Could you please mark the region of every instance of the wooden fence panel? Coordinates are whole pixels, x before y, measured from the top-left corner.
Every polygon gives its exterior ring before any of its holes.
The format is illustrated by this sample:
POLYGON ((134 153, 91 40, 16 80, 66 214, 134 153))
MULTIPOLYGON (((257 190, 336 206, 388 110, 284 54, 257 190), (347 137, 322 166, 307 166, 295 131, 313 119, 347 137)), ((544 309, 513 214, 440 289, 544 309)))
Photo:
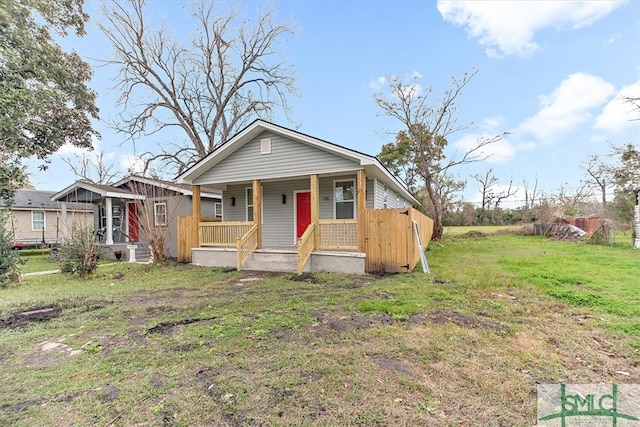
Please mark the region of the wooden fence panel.
POLYGON ((188 263, 192 261, 191 249, 198 246, 198 236, 193 233, 195 229, 192 216, 179 216, 177 219, 177 237, 178 241, 177 250, 177 256, 178 262, 188 263))
POLYGON ((366 255, 366 271, 379 273, 386 272, 409 272, 413 270, 420 259, 420 255, 413 229, 413 221, 417 221, 420 232, 423 249, 427 246, 431 238, 433 227, 433 221, 414 209, 400 208, 402 209, 388 209, 366 210, 364 214, 364 227, 366 255))

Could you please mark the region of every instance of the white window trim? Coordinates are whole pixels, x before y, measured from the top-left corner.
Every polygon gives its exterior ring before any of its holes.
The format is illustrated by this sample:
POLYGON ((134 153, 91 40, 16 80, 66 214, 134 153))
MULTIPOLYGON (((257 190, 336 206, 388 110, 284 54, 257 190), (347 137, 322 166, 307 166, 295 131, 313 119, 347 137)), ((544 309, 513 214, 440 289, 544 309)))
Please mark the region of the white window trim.
POLYGON ((352 181, 354 190, 353 209, 353 219, 357 219, 357 193, 356 180, 353 178, 348 178, 346 179, 339 179, 333 180, 332 192, 333 208, 333 219, 336 219, 336 194, 335 190, 337 182, 345 182, 352 181))
POLYGON ((39 211, 31 211, 31 219, 32 231, 41 231, 45 230, 46 232, 46 211, 42 210, 37 210, 39 211), (41 229, 36 229, 34 226, 34 213, 36 213, 37 212, 42 212, 42 224, 43 224, 41 229))
POLYGON ((168 220, 168 208, 167 201, 154 201, 154 224, 156 227, 163 226, 167 226, 168 220), (165 211, 164 213, 165 219, 164 223, 159 223, 158 220, 158 211, 157 207, 160 205, 164 205, 165 207, 165 211))
MULTIPOLYGON (((249 195, 248 197, 249 190, 253 189, 252 185, 251 187, 246 187, 245 190, 245 219, 246 221, 250 221, 248 218, 248 210, 249 206, 253 207, 253 198, 251 198, 251 205, 249 205, 249 195)), ((261 186, 261 224, 264 224, 264 188, 265 187, 261 186)))
POLYGON ((223 205, 222 201, 214 201, 214 217, 222 218, 223 216, 223 205), (219 210, 218 208, 219 206, 219 210))

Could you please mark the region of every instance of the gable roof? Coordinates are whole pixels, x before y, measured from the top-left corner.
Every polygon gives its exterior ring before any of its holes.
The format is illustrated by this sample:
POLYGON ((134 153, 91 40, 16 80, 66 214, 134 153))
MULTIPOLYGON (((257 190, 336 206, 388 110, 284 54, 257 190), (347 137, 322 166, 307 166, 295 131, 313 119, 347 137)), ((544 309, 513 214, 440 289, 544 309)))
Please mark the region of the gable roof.
POLYGON ((265 131, 269 131, 291 139, 340 156, 351 160, 363 167, 369 177, 373 177, 382 181, 395 191, 414 204, 419 205, 418 201, 413 197, 400 180, 396 177, 374 156, 369 155, 290 129, 259 119, 253 122, 188 169, 176 177, 176 182, 183 184, 190 184, 197 178, 223 161, 241 147, 255 138, 265 131))
MULTIPOLYGON (((44 191, 20 189, 15 192, 12 206, 11 204, 11 209, 30 210, 60 210, 60 203, 51 199, 55 192, 51 191, 44 191)), ((81 203, 70 203, 66 206, 68 210, 81 211, 89 211, 93 210, 93 206, 91 204, 81 203)), ((5 202, 1 202, 0 205, 6 206, 5 202)))
POLYGON ((50 196, 52 200, 62 201, 66 199, 66 198, 79 190, 85 190, 98 195, 103 198, 107 197, 132 200, 144 200, 144 196, 135 194, 128 190, 115 187, 110 185, 102 184, 98 184, 81 180, 70 185, 64 189, 50 196))
MULTIPOLYGON (((192 188, 191 184, 177 183, 161 179, 144 177, 136 175, 131 175, 113 184, 114 187, 120 187, 128 183, 133 181, 148 185, 153 185, 165 189, 177 192, 187 196, 192 196, 192 188)), ((210 187, 203 186, 201 189, 201 197, 214 198, 221 198, 222 195, 221 191, 210 187)))
MULTIPOLYGON (((192 189, 190 185, 184 184, 178 184, 168 181, 148 178, 132 175, 112 185, 102 184, 98 184, 81 180, 74 183, 59 192, 52 195, 51 200, 62 201, 79 190, 84 190, 96 194, 101 198, 109 197, 114 198, 130 200, 144 200, 145 196, 126 188, 121 187, 132 181, 155 186, 180 193, 186 196, 192 196, 192 189)), ((221 199, 221 194, 218 190, 207 187, 201 192, 201 197, 221 199)))

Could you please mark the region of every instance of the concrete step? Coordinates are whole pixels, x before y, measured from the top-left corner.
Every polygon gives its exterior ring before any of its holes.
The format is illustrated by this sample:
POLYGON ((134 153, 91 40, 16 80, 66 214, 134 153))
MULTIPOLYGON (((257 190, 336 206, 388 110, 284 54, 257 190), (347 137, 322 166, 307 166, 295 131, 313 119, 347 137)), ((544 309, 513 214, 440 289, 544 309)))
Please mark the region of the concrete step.
POLYGON ((268 271, 291 272, 295 272, 297 269, 297 253, 263 252, 256 251, 252 253, 248 260, 243 264, 243 269, 247 270, 268 271))

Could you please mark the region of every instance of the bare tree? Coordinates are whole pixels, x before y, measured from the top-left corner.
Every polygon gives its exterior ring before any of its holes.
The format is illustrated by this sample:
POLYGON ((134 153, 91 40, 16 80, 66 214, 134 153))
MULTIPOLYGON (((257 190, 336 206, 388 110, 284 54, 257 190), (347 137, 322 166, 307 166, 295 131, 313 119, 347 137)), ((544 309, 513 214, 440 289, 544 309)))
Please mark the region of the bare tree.
POLYGON ((492 203, 492 195, 491 190, 492 186, 498 182, 498 178, 493 174, 493 170, 490 168, 484 175, 476 174, 471 176, 480 184, 480 190, 482 199, 481 206, 482 209, 489 209, 492 203))
POLYGON ((145 12, 145 0, 130 0, 126 6, 124 1, 109 3, 104 9, 106 23, 100 27, 115 50, 114 58, 104 62, 119 68, 115 87, 120 93, 119 104, 123 111, 116 128, 135 141, 137 137, 153 135, 176 127, 186 134, 186 144, 163 141, 157 145, 160 152, 147 152, 143 154, 147 167, 155 160, 169 165, 181 172, 214 149, 255 118, 269 119, 277 109, 282 109, 288 114, 287 96, 296 94, 295 79, 292 68, 277 51, 278 42, 293 31, 289 25, 276 23, 273 11, 261 12, 252 26, 249 19, 232 10, 220 10, 220 3, 202 0, 192 5, 192 15, 195 32, 187 43, 183 43, 163 26, 153 28, 145 12))
POLYGON ((533 185, 532 189, 526 179, 523 179, 523 186, 525 198, 525 207, 527 210, 531 210, 534 208, 536 200, 541 196, 538 193, 538 178, 536 174, 533 185))
POLYGON ((609 184, 611 173, 611 168, 601 161, 600 157, 596 155, 590 155, 580 166, 585 170, 589 177, 589 185, 596 188, 600 192, 602 205, 605 207, 607 203, 606 189, 609 184))
POLYGON ((500 191, 493 191, 491 193, 494 209, 497 210, 502 202, 503 201, 516 194, 516 190, 513 190, 512 186, 513 180, 511 179, 507 188, 500 191))
POLYGON ((80 179, 99 184, 109 184, 115 182, 121 176, 120 172, 113 163, 108 161, 105 157, 103 152, 90 152, 88 153, 76 154, 69 157, 63 157, 62 159, 69 167, 72 173, 80 179))
POLYGON ((417 81, 419 77, 414 75, 412 80, 406 81, 400 77, 387 77, 389 95, 378 93, 374 94, 375 101, 382 110, 381 114, 396 119, 401 123, 412 146, 411 154, 406 160, 414 163, 417 171, 423 182, 432 210, 434 225, 433 240, 441 239, 443 230, 442 220, 446 205, 439 192, 440 183, 444 182, 443 177, 450 176, 451 168, 464 164, 484 160, 489 156, 482 149, 502 138, 504 134, 486 138, 479 138, 473 146, 460 155, 446 155, 445 151, 449 137, 465 128, 465 126, 458 124, 455 115, 458 105, 457 101, 463 90, 478 71, 474 71, 459 78, 452 77, 450 87, 444 91, 438 99, 433 99, 431 88, 423 89, 417 81))
POLYGON ((587 182, 581 181, 579 187, 573 190, 561 186, 560 188, 554 196, 555 204, 558 209, 557 216, 562 216, 567 215, 571 216, 580 215, 584 215, 590 213, 585 210, 585 206, 593 207, 590 201, 593 201, 593 193, 587 182))

